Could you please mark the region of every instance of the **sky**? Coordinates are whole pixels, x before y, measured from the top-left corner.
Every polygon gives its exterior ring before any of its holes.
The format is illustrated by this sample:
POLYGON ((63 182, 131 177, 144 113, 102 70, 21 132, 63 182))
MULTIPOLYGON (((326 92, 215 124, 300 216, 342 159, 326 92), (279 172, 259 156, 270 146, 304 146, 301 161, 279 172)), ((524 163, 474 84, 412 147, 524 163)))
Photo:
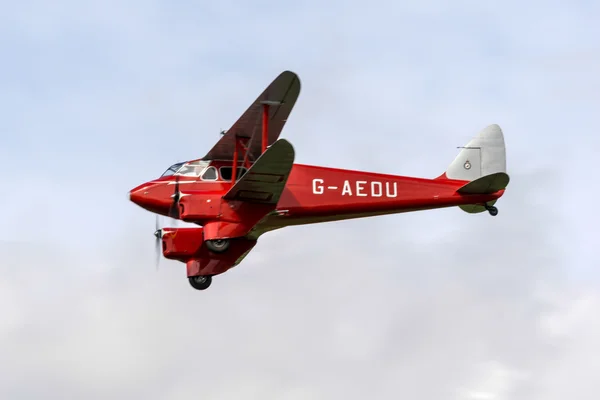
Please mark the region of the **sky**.
POLYGON ((600 110, 600 3, 591 1, 551 2, 391 1, 201 2, 150 0, 92 2, 27 0, 3 3, 0 19, 0 155, 4 175, 0 204, 5 211, 0 232, 0 398, 175 399, 443 399, 473 400, 597 398, 600 342, 600 257, 597 252, 598 225, 595 162, 600 145, 595 114, 600 110), (286 68, 298 73, 302 82, 302 92, 282 135, 294 145, 298 163, 434 178, 442 173, 465 143, 487 125, 497 122, 504 131, 511 184, 497 204, 499 215, 467 214, 456 208, 290 228, 266 234, 240 266, 214 279, 211 288, 203 293, 190 288, 183 264, 163 259, 157 272, 154 265, 154 216, 128 201, 128 190, 159 175, 174 162, 201 157, 271 81, 286 68))

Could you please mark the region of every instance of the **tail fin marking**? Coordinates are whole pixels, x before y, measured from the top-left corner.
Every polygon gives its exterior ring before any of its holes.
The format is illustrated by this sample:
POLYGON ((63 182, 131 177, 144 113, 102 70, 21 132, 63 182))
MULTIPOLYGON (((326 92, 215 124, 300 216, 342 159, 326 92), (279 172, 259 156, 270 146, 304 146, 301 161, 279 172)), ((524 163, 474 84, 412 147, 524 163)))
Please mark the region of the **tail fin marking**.
POLYGON ((464 146, 455 159, 446 170, 445 177, 449 179, 472 181, 485 176, 501 172, 506 174, 506 155, 504 137, 501 128, 496 124, 492 124, 484 129, 465 146, 464 146))

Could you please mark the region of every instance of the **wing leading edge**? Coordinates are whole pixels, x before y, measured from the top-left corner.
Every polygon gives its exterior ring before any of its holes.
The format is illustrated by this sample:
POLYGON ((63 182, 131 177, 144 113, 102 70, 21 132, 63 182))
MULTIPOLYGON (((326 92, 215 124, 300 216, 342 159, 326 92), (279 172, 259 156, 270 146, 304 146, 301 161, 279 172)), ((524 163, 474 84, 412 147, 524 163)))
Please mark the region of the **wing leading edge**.
POLYGON ((284 71, 267 87, 206 155, 203 160, 233 160, 234 151, 236 144, 236 137, 249 138, 248 149, 248 157, 250 161, 256 160, 261 154, 262 103, 267 102, 274 105, 269 106, 269 120, 268 145, 272 144, 278 139, 299 95, 301 86, 299 78, 294 72, 284 71))

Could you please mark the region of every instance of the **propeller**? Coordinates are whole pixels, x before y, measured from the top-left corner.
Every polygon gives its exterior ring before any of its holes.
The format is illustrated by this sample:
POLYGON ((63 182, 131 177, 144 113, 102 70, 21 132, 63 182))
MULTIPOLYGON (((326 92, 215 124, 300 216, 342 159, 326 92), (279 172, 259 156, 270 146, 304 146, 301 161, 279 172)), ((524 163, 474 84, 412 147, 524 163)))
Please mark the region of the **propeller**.
POLYGON ((161 254, 161 245, 162 233, 162 229, 159 228, 159 217, 157 214, 156 218, 155 229, 154 235, 156 239, 155 241, 156 263, 156 270, 158 270, 161 254))
POLYGON ((180 176, 176 175, 174 193, 171 197, 173 198, 173 201, 170 207, 169 212, 169 217, 176 219, 179 219, 179 205, 178 203, 181 196, 181 193, 179 187, 179 177, 180 176))
MULTIPOLYGON (((174 194, 171 196, 173 200, 169 209, 168 216, 178 222, 180 217, 179 208, 179 202, 181 195, 179 184, 179 177, 177 174, 175 177, 174 194)), ((158 270, 160 260, 162 251, 161 244, 162 239, 163 235, 163 230, 159 226, 159 217, 157 214, 156 218, 155 229, 154 235, 156 239, 155 241, 156 263, 156 269, 158 270)))

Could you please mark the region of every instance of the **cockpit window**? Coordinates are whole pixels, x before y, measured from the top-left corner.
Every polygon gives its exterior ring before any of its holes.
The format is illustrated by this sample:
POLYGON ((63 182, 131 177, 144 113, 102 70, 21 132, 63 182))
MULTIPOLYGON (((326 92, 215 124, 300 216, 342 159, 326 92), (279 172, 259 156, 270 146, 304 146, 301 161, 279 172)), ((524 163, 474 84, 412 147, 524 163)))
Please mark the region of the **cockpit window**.
POLYGON ((197 160, 195 161, 178 163, 171 166, 162 176, 169 176, 174 175, 190 177, 199 177, 202 172, 206 169, 210 163, 209 161, 197 160))
POLYGON ((217 180, 217 172, 216 168, 211 166, 206 169, 202 175, 201 179, 204 180, 212 181, 217 180))
POLYGON ((181 167, 184 163, 182 162, 173 165, 166 170, 161 176, 161 177, 174 175, 181 167))
POLYGON ((193 162, 185 163, 178 172, 177 170, 176 175, 191 177, 199 177, 200 175, 209 164, 209 162, 207 161, 198 160, 193 162))

